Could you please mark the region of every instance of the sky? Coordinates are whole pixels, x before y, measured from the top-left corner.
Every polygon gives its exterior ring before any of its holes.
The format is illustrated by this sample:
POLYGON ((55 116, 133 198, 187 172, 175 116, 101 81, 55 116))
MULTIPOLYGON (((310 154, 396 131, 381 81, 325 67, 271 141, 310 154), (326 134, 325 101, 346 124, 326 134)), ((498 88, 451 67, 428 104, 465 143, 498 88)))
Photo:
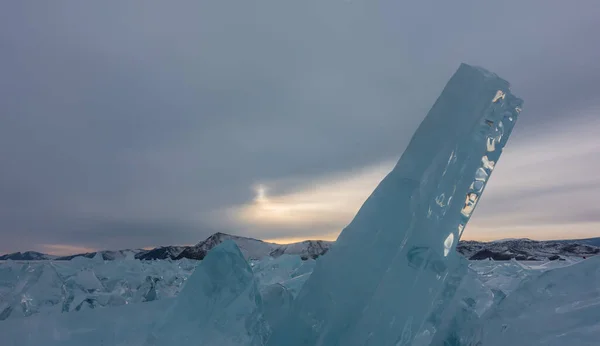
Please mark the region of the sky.
POLYGON ((334 239, 402 153, 416 128, 461 62, 485 67, 511 82, 513 92, 526 101, 519 121, 463 238, 481 240, 521 237, 539 239, 600 237, 600 105, 600 8, 595 0, 434 1, 280 0, 119 1, 85 2, 67 0, 59 2, 1 2, 0 11, 0 253, 29 250, 65 254, 101 249, 137 248, 199 242, 216 231, 283 242, 305 239, 334 239))

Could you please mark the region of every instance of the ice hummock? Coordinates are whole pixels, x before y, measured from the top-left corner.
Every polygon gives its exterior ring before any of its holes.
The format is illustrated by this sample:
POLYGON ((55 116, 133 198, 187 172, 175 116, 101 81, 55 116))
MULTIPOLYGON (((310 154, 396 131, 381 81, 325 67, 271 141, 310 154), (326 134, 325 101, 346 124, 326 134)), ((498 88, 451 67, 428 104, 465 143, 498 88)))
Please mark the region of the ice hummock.
POLYGON ((275 283, 261 288, 261 295, 263 303, 263 314, 265 319, 271 328, 277 328, 285 316, 289 313, 294 297, 290 290, 280 283, 275 283))
POLYGON ((262 315, 262 301, 258 287, 251 268, 233 240, 226 240, 211 250, 189 278, 184 288, 172 305, 155 327, 148 340, 148 345, 169 345, 194 343, 208 345, 239 345, 258 346, 263 345, 269 334, 269 328, 262 315))
POLYGON ((568 345, 587 346, 599 345, 600 339, 600 256, 596 256, 572 265, 546 271, 540 275, 526 277, 519 287, 479 321, 480 331, 471 338, 485 346, 516 345, 536 345, 559 346, 568 345))
MULTIPOLYGON (((142 282, 133 294, 143 296, 158 294, 154 299, 136 299, 117 305, 100 305, 101 292, 76 294, 70 306, 75 306, 77 302, 84 302, 81 309, 60 310, 61 304, 51 305, 52 309, 40 311, 32 311, 27 318, 10 318, 0 322, 1 345, 16 346, 58 345, 63 346, 105 346, 112 345, 145 346, 162 341, 188 338, 199 344, 238 345, 260 345, 268 335, 267 322, 274 327, 287 312, 293 298, 311 272, 315 262, 311 259, 303 260, 300 255, 284 255, 252 262, 252 273, 235 245, 228 241, 212 249, 191 277, 187 277, 188 270, 182 272, 180 266, 194 265, 193 261, 174 262, 166 261, 136 262, 120 260, 112 262, 98 262, 88 258, 62 263, 27 263, 5 262, 0 265, 0 289, 0 302, 16 285, 24 284, 32 287, 26 291, 37 302, 49 301, 56 293, 52 287, 60 287, 63 278, 82 277, 81 281, 71 280, 79 286, 93 290, 97 283, 94 278, 100 279, 104 288, 111 291, 110 297, 128 297, 133 293, 123 289, 122 284, 142 282), (20 269, 33 271, 38 276, 37 270, 55 272, 60 279, 55 286, 51 280, 34 280, 30 278, 18 278, 22 274, 20 269), (157 286, 160 282, 173 284, 172 290, 177 290, 180 286, 175 278, 184 276, 185 284, 181 294, 174 299, 161 293, 169 287, 157 286), (143 279, 146 272, 155 274, 143 279), (97 301, 89 299, 95 293, 97 301), (206 306, 212 303, 212 310, 206 306), (264 321, 258 317, 264 314, 264 321), (155 283, 157 277, 163 279, 155 283)), ((74 285, 61 295, 60 299, 70 296, 76 291, 74 285)), ((10 296, 20 300, 19 291, 10 296)))
POLYGON ((119 345, 136 346, 146 346, 146 340, 155 323, 172 304, 173 298, 167 298, 163 300, 137 304, 131 304, 102 309, 90 309, 67 313, 55 313, 49 314, 41 313, 25 318, 8 319, 0 322, 0 345, 5 346, 100 346, 115 346, 119 345))
POLYGON ((77 257, 70 261, 14 262, 5 262, 0 265, 0 320, 26 317, 37 313, 58 313, 110 307, 173 297, 178 294, 186 279, 196 266, 196 261, 184 260, 175 262, 169 261, 149 262, 126 260, 105 261, 91 258, 77 257))
MULTIPOLYGON (((175 261, 168 260, 154 261, 133 261, 124 259, 111 261, 97 261, 92 258, 79 257, 71 261, 18 262, 13 261, 0 262, 0 321, 8 319, 21 318, 39 314, 68 313, 134 304, 176 297, 199 262, 185 259, 175 261)), ((315 260, 311 259, 302 260, 302 254, 294 255, 283 254, 278 257, 266 257, 261 260, 252 260, 251 265, 261 293, 265 287, 276 284, 281 285, 291 294, 295 296, 314 268, 315 260)))
MULTIPOLYGON (((506 335, 514 346, 528 346, 535 343, 525 338, 519 339, 513 332, 533 325, 530 337, 540 334, 551 336, 560 333, 570 336, 555 339, 570 345, 594 345, 600 336, 600 326, 594 326, 599 320, 592 315, 595 299, 593 295, 600 287, 600 258, 591 258, 580 263, 569 261, 532 262, 502 261, 469 261, 467 273, 463 277, 461 271, 455 272, 445 280, 443 291, 449 296, 454 295, 453 300, 443 299, 443 293, 434 303, 436 307, 428 317, 422 330, 416 336, 412 346, 432 345, 457 346, 475 345, 483 336, 490 337, 494 329, 507 324, 506 334, 496 335, 499 344, 506 335), (550 299, 548 308, 544 307, 546 296, 537 296, 548 291, 541 289, 532 289, 525 298, 526 304, 533 304, 533 309, 525 312, 520 304, 509 303, 513 294, 522 294, 522 287, 544 287, 549 283, 558 283, 550 292, 563 294, 550 299), (557 303, 565 308, 570 313, 555 315, 551 314, 557 303), (543 329, 545 321, 565 324, 548 331, 543 329), (525 318, 514 320, 514 314, 519 314, 525 318), (565 266, 561 274, 552 271, 565 266), (485 335, 482 327, 489 327, 485 335), (501 315, 492 315, 496 310, 501 315)), ((147 345, 147 337, 155 328, 157 322, 165 318, 165 313, 175 302, 174 298, 160 297, 158 301, 141 302, 103 308, 99 305, 63 313, 43 310, 24 318, 11 318, 0 322, 1 346, 26 346, 49 345, 72 346, 147 345)), ((290 294, 299 289, 310 273, 314 260, 305 261, 297 268, 298 258, 284 257, 252 261, 254 274, 261 294, 263 315, 272 328, 277 328, 291 305, 290 294)), ((115 272, 113 264, 134 270, 140 269, 125 262, 104 262, 86 268, 93 270, 98 278, 105 278, 108 271, 115 283, 126 281, 125 277, 135 274, 123 270, 115 272)), ((179 276, 178 267, 167 261, 153 261, 146 264, 156 268, 148 271, 160 273, 165 277, 179 276)), ((46 291, 38 280, 35 288, 46 295, 36 296, 30 291, 29 295, 39 301, 49 301, 53 294, 52 281, 43 281, 49 284, 46 291)), ((8 271, 8 276, 4 269, 24 264, 5 262, 0 267, 0 281, 15 282, 14 271, 8 271)), ((69 262, 60 271, 76 272, 79 268, 77 263, 69 262), (74 267, 68 271, 66 266, 74 267)), ((466 260, 462 259, 465 263, 458 268, 465 269, 466 260)), ((205 339, 200 336, 199 345, 205 339)), ((5 296, 0 293, 0 301, 5 296)))
POLYGON ((454 297, 441 318, 441 322, 433 338, 422 337, 427 335, 419 335, 419 340, 413 346, 429 345, 436 346, 513 345, 517 346, 542 345, 596 345, 600 337, 600 319, 595 304, 600 304, 600 256, 586 261, 564 261, 532 262, 470 261, 469 268, 458 286, 454 297), (560 314, 561 307, 580 307, 567 314, 560 314))
POLYGON ((476 205, 518 117, 522 101, 511 94, 508 82, 483 69, 462 64, 450 80, 417 131, 394 169, 383 180, 363 205, 354 219, 343 231, 329 253, 320 260, 299 294, 287 319, 273 333, 268 345, 311 345, 324 346, 345 345, 410 345, 430 315, 450 273, 460 267, 454 249, 476 205), (355 256, 362 251, 364 256, 355 256))

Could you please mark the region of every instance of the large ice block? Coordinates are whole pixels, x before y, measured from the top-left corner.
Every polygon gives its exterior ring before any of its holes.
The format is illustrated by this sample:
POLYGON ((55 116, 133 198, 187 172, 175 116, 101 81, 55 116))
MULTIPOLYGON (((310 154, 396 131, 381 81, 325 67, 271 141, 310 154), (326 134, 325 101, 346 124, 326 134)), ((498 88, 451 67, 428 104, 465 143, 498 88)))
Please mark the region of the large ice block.
POLYGON ((262 346, 269 334, 268 325, 262 317, 262 300, 252 270, 237 246, 232 240, 227 240, 212 249, 198 266, 171 307, 157 324, 146 345, 167 345, 186 344, 235 346, 262 346))
POLYGON ((417 130, 395 168, 383 180, 363 205, 354 219, 343 231, 329 253, 317 262, 315 269, 294 302, 291 312, 269 340, 269 345, 351 346, 356 345, 409 345, 437 304, 439 294, 442 290, 451 268, 459 267, 454 249, 478 201, 518 117, 522 101, 511 94, 508 82, 483 69, 462 64, 450 80, 426 117, 417 130))

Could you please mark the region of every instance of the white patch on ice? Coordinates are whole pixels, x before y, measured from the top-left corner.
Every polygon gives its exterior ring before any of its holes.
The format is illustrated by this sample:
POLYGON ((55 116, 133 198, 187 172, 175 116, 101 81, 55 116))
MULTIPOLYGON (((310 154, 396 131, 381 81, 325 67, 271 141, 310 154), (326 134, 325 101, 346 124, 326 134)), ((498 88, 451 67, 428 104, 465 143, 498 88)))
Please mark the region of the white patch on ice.
POLYGON ((444 242, 444 255, 446 258, 452 249, 452 246, 454 242, 454 233, 450 233, 444 242))

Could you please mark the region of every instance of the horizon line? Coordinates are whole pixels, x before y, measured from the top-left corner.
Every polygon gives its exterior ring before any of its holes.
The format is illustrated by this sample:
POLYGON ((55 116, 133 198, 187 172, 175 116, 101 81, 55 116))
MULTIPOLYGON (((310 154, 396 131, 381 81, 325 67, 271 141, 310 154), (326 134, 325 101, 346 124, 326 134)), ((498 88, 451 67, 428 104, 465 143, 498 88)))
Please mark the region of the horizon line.
MULTIPOLYGON (((205 239, 195 244, 180 245, 176 244, 140 247, 136 248, 112 249, 103 249, 103 250, 86 247, 72 246, 74 248, 86 249, 88 251, 82 252, 66 253, 58 254, 50 252, 44 252, 32 250, 16 251, 4 253, 0 253, 0 256, 21 253, 34 252, 59 257, 65 257, 77 255, 81 255, 99 252, 108 251, 144 250, 149 251, 157 248, 175 246, 187 247, 194 246, 211 237, 210 236, 205 239)), ((335 239, 325 239, 328 237, 324 237, 320 239, 296 237, 262 239, 221 232, 216 232, 236 237, 247 238, 269 243, 280 245, 285 245, 303 242, 306 241, 320 241, 335 242, 337 238, 335 239)), ((488 238, 489 240, 476 239, 469 237, 465 239, 460 239, 459 243, 463 241, 474 241, 484 243, 488 243, 498 241, 521 240, 542 241, 559 241, 570 240, 574 241, 581 240, 586 240, 600 238, 600 237, 580 238, 570 238, 536 239, 527 237, 517 238, 500 238, 496 239, 488 238)), ((41 244, 41 246, 47 246, 50 244, 41 244)), ((63 245, 66 247, 71 247, 70 245, 63 245)))

